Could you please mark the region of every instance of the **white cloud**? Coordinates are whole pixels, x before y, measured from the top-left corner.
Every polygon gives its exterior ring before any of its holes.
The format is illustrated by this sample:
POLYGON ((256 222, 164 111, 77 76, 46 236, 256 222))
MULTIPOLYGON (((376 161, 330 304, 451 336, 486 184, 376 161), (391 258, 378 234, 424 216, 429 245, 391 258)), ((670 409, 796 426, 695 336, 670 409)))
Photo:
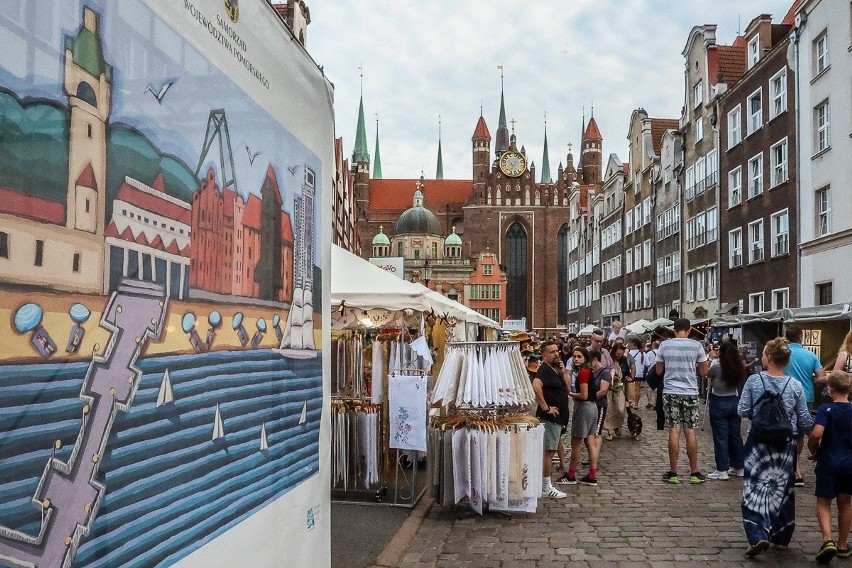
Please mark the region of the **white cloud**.
POLYGON ((499 64, 504 66, 507 119, 515 118, 518 143, 526 147, 529 158, 541 167, 544 119, 546 110, 552 176, 571 142, 577 156, 583 108, 588 119, 591 103, 604 139, 604 155, 614 152, 627 159, 627 130, 632 110, 643 106, 652 117, 679 118, 683 97, 683 48, 692 26, 716 22, 718 43, 730 43, 736 35, 740 12, 742 30, 759 13, 771 13, 778 23, 792 4, 792 0, 696 0, 681 3, 658 0, 588 0, 524 3, 506 0, 471 2, 436 0, 425 2, 381 0, 369 2, 346 0, 321 0, 310 4, 312 22, 307 33, 307 48, 334 84, 337 131, 349 155, 354 145, 360 88, 358 66, 364 67, 364 101, 371 156, 375 141, 375 113, 379 114, 383 177, 416 178, 422 167, 428 179, 435 176, 439 114, 442 118, 443 170, 446 178, 471 178, 471 136, 481 108, 493 138, 498 122, 500 86, 499 64))

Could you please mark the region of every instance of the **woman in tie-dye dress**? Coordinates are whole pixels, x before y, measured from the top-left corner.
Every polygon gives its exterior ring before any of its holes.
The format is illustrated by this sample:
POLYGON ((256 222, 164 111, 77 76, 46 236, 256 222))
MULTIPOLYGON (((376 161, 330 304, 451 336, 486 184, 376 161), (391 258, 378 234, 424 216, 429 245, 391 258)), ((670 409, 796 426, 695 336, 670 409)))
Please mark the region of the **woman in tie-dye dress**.
POLYGON ((765 371, 750 376, 744 387, 737 411, 743 417, 752 418, 754 406, 765 391, 780 393, 784 407, 793 429, 793 438, 782 448, 755 442, 750 435, 745 446, 746 454, 742 506, 744 528, 749 544, 746 555, 752 557, 764 551, 772 544, 779 548, 787 548, 795 528, 795 508, 794 477, 796 453, 796 437, 810 432, 813 427, 813 419, 808 411, 804 392, 799 382, 785 375, 783 371, 789 361, 791 352, 786 339, 778 338, 768 342, 763 350, 762 364, 765 371))

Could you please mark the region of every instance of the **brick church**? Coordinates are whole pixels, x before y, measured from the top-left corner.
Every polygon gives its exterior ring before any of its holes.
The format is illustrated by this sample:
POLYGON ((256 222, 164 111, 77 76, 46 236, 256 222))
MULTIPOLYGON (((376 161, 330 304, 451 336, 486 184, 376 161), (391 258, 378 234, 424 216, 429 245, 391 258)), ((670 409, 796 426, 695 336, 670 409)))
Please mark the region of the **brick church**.
MULTIPOLYGON (((396 247, 382 248, 392 256, 403 256, 407 274, 421 275, 424 267, 437 276, 426 284, 434 289, 441 284, 435 269, 443 265, 441 249, 417 247, 418 243, 428 240, 417 235, 405 239, 405 247, 392 229, 406 232, 416 230, 397 223, 401 216, 418 205, 428 210, 417 214, 430 217, 420 225, 432 232, 439 230, 457 246, 460 237, 462 257, 474 265, 483 253, 496 254, 499 265, 506 275, 506 313, 499 318, 527 319, 527 328, 550 332, 567 323, 568 274, 567 241, 569 221, 587 211, 590 193, 600 192, 602 171, 602 137, 593 116, 583 127, 580 157, 576 166, 569 146, 564 168, 560 161, 555 179, 551 178, 545 129, 542 171, 537 182, 536 168, 507 126, 504 98, 501 91, 500 114, 494 140, 483 116, 478 117, 472 135, 472 178, 461 180, 443 179, 441 149, 439 140, 436 179, 382 179, 377 136, 374 169, 371 177, 362 99, 359 113, 355 147, 351 161, 361 246, 364 256, 371 256, 375 237, 384 242, 392 239, 396 247)), ((464 304, 468 298, 458 297, 464 304)))

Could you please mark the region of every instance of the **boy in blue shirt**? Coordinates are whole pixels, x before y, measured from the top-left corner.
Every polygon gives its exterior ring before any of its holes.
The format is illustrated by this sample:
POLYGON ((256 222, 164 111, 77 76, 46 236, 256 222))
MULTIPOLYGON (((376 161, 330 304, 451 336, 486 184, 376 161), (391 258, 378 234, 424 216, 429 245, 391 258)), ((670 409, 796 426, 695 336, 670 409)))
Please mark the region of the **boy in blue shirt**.
POLYGON ((847 399, 852 388, 852 375, 841 371, 833 371, 828 378, 828 391, 832 402, 820 406, 817 411, 814 428, 808 440, 810 459, 817 461, 815 470, 816 478, 817 516, 824 543, 816 556, 817 563, 826 564, 836 555, 844 559, 852 556, 848 542, 852 509, 849 502, 852 491, 852 406, 847 399), (838 540, 833 542, 831 532, 831 500, 836 498, 838 510, 838 540))

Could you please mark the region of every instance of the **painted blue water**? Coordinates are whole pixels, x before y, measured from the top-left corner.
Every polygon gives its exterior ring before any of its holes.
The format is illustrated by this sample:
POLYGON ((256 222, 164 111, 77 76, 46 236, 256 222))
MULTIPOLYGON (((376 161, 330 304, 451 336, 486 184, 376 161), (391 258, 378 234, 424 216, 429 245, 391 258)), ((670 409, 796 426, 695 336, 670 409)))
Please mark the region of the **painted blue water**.
MULTIPOLYGON (((268 351, 240 351, 144 358, 138 362, 144 374, 129 413, 118 413, 98 475, 107 488, 90 535, 82 540, 73 566, 97 567, 170 565, 267 505, 318 471, 319 433, 322 402, 322 359, 290 360, 268 351), (175 402, 157 409, 156 400, 165 369, 169 370, 175 402), (224 421, 225 440, 211 441, 216 403, 224 421), (265 424, 270 449, 260 451, 260 429, 265 424), (305 400, 308 408, 306 424, 298 424, 305 400)), ((63 442, 56 456, 66 460, 81 428, 82 402, 79 397, 87 363, 0 366, 0 503, 0 524, 35 535, 40 527, 41 513, 32 506, 31 499, 57 439, 63 442)))

